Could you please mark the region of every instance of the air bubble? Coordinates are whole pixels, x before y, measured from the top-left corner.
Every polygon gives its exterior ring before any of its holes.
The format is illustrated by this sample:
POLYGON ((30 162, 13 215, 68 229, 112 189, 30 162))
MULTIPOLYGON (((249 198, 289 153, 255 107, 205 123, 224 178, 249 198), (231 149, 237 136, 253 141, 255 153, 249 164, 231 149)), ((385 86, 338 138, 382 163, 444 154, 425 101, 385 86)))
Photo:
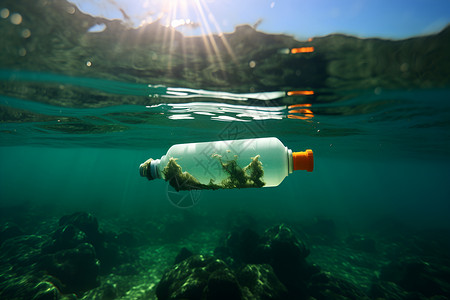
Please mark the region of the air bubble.
POLYGON ((24 56, 28 53, 27 52, 25 48, 21 48, 18 50, 18 54, 23 57, 24 56))
POLYGON ((380 87, 376 87, 374 90, 374 94, 376 95, 380 95, 382 93, 382 89, 380 87))
POLYGON ((24 29, 21 34, 23 38, 29 38, 31 35, 31 31, 28 29, 24 29))
POLYGON ((10 18, 10 22, 15 25, 18 25, 22 23, 22 16, 18 13, 13 13, 10 18))
POLYGON ((409 65, 406 63, 404 63, 400 65, 400 70, 403 72, 407 72, 409 69, 409 65))
POLYGON ((73 6, 70 6, 66 8, 66 12, 70 14, 74 14, 76 10, 75 9, 73 6))
POLYGON ((8 9, 6 8, 4 8, 0 10, 0 17, 4 19, 8 18, 10 13, 8 9))

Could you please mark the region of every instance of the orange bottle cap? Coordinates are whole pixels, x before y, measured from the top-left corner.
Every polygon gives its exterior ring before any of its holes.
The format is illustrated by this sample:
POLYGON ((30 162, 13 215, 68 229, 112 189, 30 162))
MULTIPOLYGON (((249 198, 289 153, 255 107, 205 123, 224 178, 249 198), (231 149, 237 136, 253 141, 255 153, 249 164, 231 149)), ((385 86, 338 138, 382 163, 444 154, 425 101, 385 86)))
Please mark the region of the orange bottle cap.
POLYGON ((293 170, 305 170, 312 173, 314 166, 313 151, 309 149, 308 150, 301 152, 294 152, 292 153, 293 159, 293 170))

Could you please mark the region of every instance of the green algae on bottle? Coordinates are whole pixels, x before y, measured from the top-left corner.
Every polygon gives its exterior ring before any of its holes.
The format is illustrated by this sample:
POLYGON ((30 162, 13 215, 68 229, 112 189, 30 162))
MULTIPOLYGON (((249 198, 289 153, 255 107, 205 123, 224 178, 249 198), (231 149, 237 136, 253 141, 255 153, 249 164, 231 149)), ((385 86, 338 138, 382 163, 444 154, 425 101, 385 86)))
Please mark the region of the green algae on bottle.
POLYGON ((311 149, 303 152, 294 152, 283 145, 279 139, 272 137, 270 138, 262 138, 235 140, 182 144, 178 144, 171 147, 166 154, 159 159, 149 159, 140 165, 140 174, 150 180, 157 179, 165 179, 176 190, 209 190, 239 188, 254 188, 278 186, 284 178, 295 170, 313 171, 313 154, 311 149))

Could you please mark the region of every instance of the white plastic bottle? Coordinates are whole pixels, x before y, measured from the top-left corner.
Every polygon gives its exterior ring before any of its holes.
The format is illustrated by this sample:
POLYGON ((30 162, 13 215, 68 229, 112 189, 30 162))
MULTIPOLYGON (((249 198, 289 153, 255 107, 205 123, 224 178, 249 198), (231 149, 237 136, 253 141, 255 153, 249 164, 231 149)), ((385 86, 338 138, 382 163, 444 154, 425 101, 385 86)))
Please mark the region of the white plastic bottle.
POLYGON ((166 180, 177 190, 237 188, 278 186, 284 178, 295 170, 313 171, 313 153, 311 149, 303 152, 294 152, 283 145, 281 141, 273 136, 269 138, 262 138, 208 142, 181 144, 173 145, 161 159, 149 159, 140 165, 140 175, 151 180, 158 178, 166 180))

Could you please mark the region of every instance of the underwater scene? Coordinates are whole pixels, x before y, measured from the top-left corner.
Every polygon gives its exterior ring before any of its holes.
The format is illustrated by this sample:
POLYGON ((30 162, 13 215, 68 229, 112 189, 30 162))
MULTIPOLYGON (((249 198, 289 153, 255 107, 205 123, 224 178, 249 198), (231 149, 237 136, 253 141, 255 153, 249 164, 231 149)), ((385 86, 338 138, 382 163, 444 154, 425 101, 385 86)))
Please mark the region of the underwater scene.
POLYGON ((0 299, 172 299, 197 300, 230 299, 254 300, 311 299, 450 299, 450 3, 446 1, 336 1, 132 0, 0 0, 0 299))

